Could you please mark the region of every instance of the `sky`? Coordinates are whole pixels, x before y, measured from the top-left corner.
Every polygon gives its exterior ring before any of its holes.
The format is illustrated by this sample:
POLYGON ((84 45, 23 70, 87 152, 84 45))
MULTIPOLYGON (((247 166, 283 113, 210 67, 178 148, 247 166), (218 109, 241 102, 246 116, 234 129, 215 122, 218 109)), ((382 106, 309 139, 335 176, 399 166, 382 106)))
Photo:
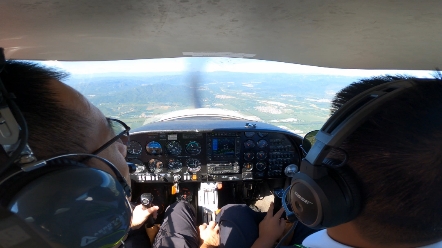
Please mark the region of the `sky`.
POLYGON ((309 74, 318 74, 368 77, 369 76, 389 74, 403 74, 412 75, 418 77, 431 77, 433 71, 401 70, 370 70, 348 69, 327 68, 279 62, 258 60, 253 59, 216 57, 210 58, 195 58, 184 57, 180 58, 171 58, 153 59, 131 60, 107 61, 83 62, 45 61, 41 61, 42 64, 58 67, 73 74, 89 74, 119 72, 133 73, 148 72, 169 72, 198 71, 209 72, 222 71, 237 72, 260 73, 286 73, 309 74))

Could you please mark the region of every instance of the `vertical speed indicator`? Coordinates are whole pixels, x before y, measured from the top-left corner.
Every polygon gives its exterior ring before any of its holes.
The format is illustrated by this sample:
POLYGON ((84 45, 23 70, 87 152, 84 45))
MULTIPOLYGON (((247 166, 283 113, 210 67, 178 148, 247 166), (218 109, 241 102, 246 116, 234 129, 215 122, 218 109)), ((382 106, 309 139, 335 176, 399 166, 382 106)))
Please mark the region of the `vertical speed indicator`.
POLYGON ((199 171, 201 168, 201 162, 197 159, 193 158, 189 158, 188 160, 187 158, 186 164, 188 168, 188 171, 191 172, 195 173, 199 171))
POLYGON ((181 171, 182 167, 182 162, 177 159, 172 159, 174 158, 170 159, 169 158, 168 167, 169 172, 171 172, 176 173, 181 171))

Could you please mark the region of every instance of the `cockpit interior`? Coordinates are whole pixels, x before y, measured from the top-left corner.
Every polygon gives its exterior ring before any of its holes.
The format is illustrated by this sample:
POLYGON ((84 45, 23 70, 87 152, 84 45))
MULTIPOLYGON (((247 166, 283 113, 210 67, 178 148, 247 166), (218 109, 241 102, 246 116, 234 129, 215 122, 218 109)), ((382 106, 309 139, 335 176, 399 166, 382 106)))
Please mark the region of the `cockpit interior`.
MULTIPOLYGON (((141 195, 151 192, 154 204, 160 206, 159 215, 155 223, 162 223, 164 210, 179 197, 184 197, 191 201, 197 211, 198 224, 210 222, 222 206, 236 203, 247 204, 257 212, 266 212, 270 203, 274 201, 277 209, 281 208, 283 191, 290 183, 291 175, 297 172, 304 156, 303 139, 308 130, 284 127, 277 121, 272 122, 274 113, 263 111, 268 118, 253 118, 256 109, 248 103, 223 109, 226 105, 206 104, 214 95, 201 95, 206 83, 220 83, 219 94, 229 101, 228 83, 235 80, 203 81, 201 71, 206 70, 207 59, 175 72, 185 75, 183 85, 190 90, 189 102, 200 102, 177 108, 170 100, 156 102, 153 109, 168 106, 164 112, 173 114, 150 122, 145 120, 159 114, 153 110, 148 115, 129 117, 112 109, 128 104, 111 93, 123 89, 133 89, 132 93, 124 96, 129 101, 135 97, 138 85, 127 80, 109 86, 109 100, 98 102, 106 86, 100 86, 96 92, 88 91, 89 76, 87 65, 73 70, 69 63, 96 63, 98 69, 89 71, 100 78, 100 71, 109 72, 110 62, 148 60, 163 60, 184 58, 223 59, 218 65, 232 63, 231 68, 235 69, 235 59, 277 62, 276 69, 290 64, 311 66, 312 70, 337 69, 349 72, 367 72, 379 75, 395 69, 395 73, 414 73, 425 71, 427 76, 440 65, 442 37, 437 31, 442 27, 441 2, 436 0, 419 1, 381 0, 374 1, 268 0, 239 1, 235 0, 142 0, 111 1, 1 0, 0 5, 0 47, 4 47, 6 59, 30 60, 53 66, 61 64, 74 76, 87 75, 71 86, 82 92, 106 114, 120 118, 129 123, 138 123, 131 128, 126 160, 131 164, 132 202, 142 203, 141 195), (240 115, 229 113, 236 110, 240 115)), ((296 82, 284 84, 272 98, 264 99, 252 92, 252 86, 258 85, 253 82, 242 90, 249 93, 250 101, 259 100, 264 107, 285 94, 291 94, 287 99, 294 100, 299 94, 309 98, 310 89, 317 87, 309 78, 318 75, 314 74, 302 74, 296 82), (289 90, 299 81, 302 86, 295 93, 289 90)), ((319 129, 329 115, 328 105, 332 96, 342 85, 325 88, 329 100, 316 98, 315 102, 305 102, 301 107, 313 104, 321 113, 308 128, 319 129)), ((173 99, 181 88, 167 93, 156 90, 142 96, 146 100, 158 94, 164 94, 173 99)), ((298 118, 294 125, 307 126, 297 115, 297 109, 292 109, 293 118, 298 118)), ((270 76, 265 87, 276 87, 278 78, 270 76)), ((138 71, 115 71, 115 79, 138 71)), ((150 101, 131 107, 148 110, 150 101)), ((347 84, 363 76, 352 74, 347 84)), ((167 70, 165 71, 163 84, 169 84, 167 70)), ((322 75, 332 81, 336 74, 322 75)), ((172 70, 177 64, 164 65, 172 70)))
MULTIPOLYGON (((221 120, 217 118, 208 117, 203 121, 197 117, 187 118, 148 124, 132 131, 127 159, 136 165, 136 170, 130 177, 135 183, 135 189, 139 188, 143 191, 148 191, 151 185, 162 185, 168 193, 166 197, 178 194, 183 189, 191 194, 196 205, 200 210, 200 220, 207 223, 220 206, 237 203, 254 204, 258 201, 270 196, 269 201, 282 196, 282 191, 288 183, 287 176, 298 171, 298 167, 303 156, 300 148, 302 137, 272 125, 255 121, 229 119, 225 117, 221 120)), ((165 195, 160 197, 165 200, 165 195)))

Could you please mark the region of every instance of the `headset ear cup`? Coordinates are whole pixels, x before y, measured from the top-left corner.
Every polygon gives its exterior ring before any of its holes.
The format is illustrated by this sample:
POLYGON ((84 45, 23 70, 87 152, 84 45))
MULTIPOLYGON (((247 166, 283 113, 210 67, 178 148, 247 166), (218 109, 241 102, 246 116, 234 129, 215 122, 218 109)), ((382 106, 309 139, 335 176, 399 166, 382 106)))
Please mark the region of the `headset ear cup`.
POLYGON ((292 180, 290 195, 290 200, 293 211, 301 222, 305 225, 311 228, 316 229, 326 228, 336 226, 349 221, 356 217, 361 208, 361 196, 358 184, 355 180, 354 173, 345 165, 341 167, 342 161, 331 159, 324 159, 322 166, 314 166, 310 164, 305 164, 301 168, 301 172, 295 174, 292 180))
POLYGON ((73 166, 77 166, 86 167, 85 165, 75 161, 63 158, 50 161, 47 165, 29 172, 22 172, 12 177, 3 183, 0 188, 0 206, 6 207, 9 203, 12 198, 25 186, 30 182, 40 177, 48 174, 54 171, 58 170, 71 168, 73 166))
POLYGON ((90 247, 109 247, 119 242, 129 229, 131 220, 131 209, 123 188, 115 178, 108 173, 100 170, 88 167, 81 163, 66 159, 57 159, 40 168, 30 172, 22 172, 7 181, 9 189, 15 189, 8 196, 8 201, 1 200, 4 207, 26 221, 42 235, 53 242, 71 247, 85 246, 90 247))
POLYGON ((323 214, 321 200, 323 196, 323 191, 316 181, 304 173, 300 172, 296 173, 292 180, 290 188, 290 201, 291 207, 297 218, 305 225, 309 227, 314 229, 318 229, 322 228, 322 223, 321 225, 323 214))
POLYGON ((323 165, 331 169, 330 173, 332 177, 334 172, 337 174, 335 175, 336 179, 334 180, 342 181, 341 186, 344 192, 348 190, 350 194, 346 194, 348 205, 349 214, 345 222, 347 222, 353 219, 360 213, 362 205, 362 198, 361 193, 360 186, 356 179, 355 173, 353 172, 349 166, 345 165, 341 165, 343 161, 327 158, 323 160, 323 165))

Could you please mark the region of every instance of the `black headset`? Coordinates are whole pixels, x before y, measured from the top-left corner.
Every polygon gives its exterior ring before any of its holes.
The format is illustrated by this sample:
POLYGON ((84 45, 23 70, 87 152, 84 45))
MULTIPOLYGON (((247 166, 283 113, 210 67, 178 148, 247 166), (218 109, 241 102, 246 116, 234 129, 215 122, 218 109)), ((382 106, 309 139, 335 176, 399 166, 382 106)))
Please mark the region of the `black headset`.
MULTIPOLYGON (((96 155, 88 154, 67 154, 40 161, 36 159, 27 143, 28 132, 25 119, 14 101, 14 95, 7 92, 0 78, 0 143, 9 157, 8 161, 0 166, 0 206, 15 214, 36 230, 43 238, 52 243, 68 247, 112 247, 119 244, 128 232, 131 224, 132 211, 128 199, 131 195, 131 188, 116 167, 109 161, 96 155), (98 159, 107 165, 116 174, 116 179, 107 172, 89 167, 83 163, 73 160, 75 156, 82 158, 87 157, 98 159)), ((6 62, 2 48, 0 48, 0 73, 2 73, 6 62)))
POLYGON ((352 220, 360 213, 362 206, 362 198, 360 188, 352 170, 346 165, 347 155, 343 150, 339 148, 343 141, 376 112, 382 108, 386 102, 398 96, 405 90, 416 85, 418 80, 401 80, 382 84, 365 91, 352 98, 335 112, 326 122, 316 135, 316 141, 301 162, 300 171, 292 178, 291 185, 285 190, 282 203, 289 221, 293 221, 297 219, 310 228, 318 229, 332 227, 352 220), (326 158, 333 148, 346 155, 344 160, 326 158), (286 204, 288 194, 292 212, 286 204))

